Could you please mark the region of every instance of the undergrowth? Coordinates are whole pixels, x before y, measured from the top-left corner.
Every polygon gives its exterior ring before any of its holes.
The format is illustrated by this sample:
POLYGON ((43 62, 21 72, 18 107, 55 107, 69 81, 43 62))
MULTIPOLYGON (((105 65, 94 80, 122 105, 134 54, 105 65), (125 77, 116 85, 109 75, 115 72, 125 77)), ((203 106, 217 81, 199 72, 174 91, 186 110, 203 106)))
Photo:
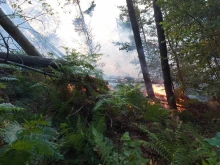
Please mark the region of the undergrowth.
POLYGON ((90 57, 73 52, 67 51, 67 59, 70 63, 64 66, 57 64, 57 70, 50 68, 50 72, 57 76, 49 77, 15 67, 11 67, 7 65, 1 65, 2 71, 0 81, 0 162, 1 165, 13 164, 21 165, 28 164, 35 165, 54 164, 99 165, 97 164, 110 165, 125 165, 164 164, 178 164, 183 165, 192 164, 213 165, 219 163, 219 133, 215 138, 207 137, 205 139, 195 127, 190 125, 187 120, 177 123, 173 120, 170 112, 157 104, 153 104, 141 92, 138 85, 128 85, 120 84, 114 91, 109 91, 107 84, 102 78, 102 74, 91 64, 95 64, 94 58, 99 56, 94 54, 90 57))

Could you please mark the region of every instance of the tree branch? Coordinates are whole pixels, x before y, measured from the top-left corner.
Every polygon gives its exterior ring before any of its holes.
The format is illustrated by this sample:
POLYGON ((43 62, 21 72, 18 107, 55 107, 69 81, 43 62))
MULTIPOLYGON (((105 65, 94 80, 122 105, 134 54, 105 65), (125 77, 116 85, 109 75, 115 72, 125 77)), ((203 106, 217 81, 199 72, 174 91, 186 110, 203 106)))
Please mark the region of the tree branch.
MULTIPOLYGON (((9 52, 7 61, 13 62, 18 64, 33 67, 51 67, 55 69, 59 68, 57 64, 62 64, 62 65, 67 63, 67 62, 61 59, 56 59, 40 57, 32 56, 26 56, 18 54, 12 54, 10 53, 9 52)), ((4 59, 5 60, 7 56, 7 53, 3 52, 0 52, 0 59, 4 59)), ((5 63, 2 61, 0 61, 0 63, 5 63)))
POLYGON ((0 24, 7 33, 19 44, 28 55, 33 56, 42 56, 37 50, 34 46, 24 35, 19 29, 5 14, 0 7, 0 24))
POLYGON ((56 75, 43 71, 41 71, 41 70, 26 66, 22 64, 20 64, 13 62, 9 61, 5 61, 5 59, 0 59, 0 63, 4 63, 16 66, 24 68, 38 73, 49 76, 54 77, 58 77, 56 75))

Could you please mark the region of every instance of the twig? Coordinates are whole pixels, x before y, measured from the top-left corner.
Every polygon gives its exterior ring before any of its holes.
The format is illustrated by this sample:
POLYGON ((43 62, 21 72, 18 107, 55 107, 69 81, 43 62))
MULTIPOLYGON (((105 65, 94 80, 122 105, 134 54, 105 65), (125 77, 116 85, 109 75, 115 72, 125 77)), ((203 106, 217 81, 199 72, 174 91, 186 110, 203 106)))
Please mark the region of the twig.
POLYGON ((72 109, 70 113, 67 117, 68 118, 74 115, 80 111, 84 106, 84 104, 82 107, 77 110, 73 113, 71 112, 74 110, 74 106, 72 109), (72 114, 71 115, 71 113, 72 113, 72 114))

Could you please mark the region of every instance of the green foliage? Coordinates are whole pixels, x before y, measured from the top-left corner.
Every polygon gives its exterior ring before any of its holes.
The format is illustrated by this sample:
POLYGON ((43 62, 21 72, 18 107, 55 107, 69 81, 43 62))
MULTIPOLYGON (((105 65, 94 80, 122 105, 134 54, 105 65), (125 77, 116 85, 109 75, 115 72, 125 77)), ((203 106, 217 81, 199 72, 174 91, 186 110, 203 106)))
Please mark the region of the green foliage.
POLYGON ((143 158, 142 156, 142 152, 140 148, 141 143, 139 142, 141 141, 131 139, 128 132, 127 132, 122 136, 121 141, 123 141, 122 152, 122 154, 119 159, 123 162, 122 164, 145 164, 149 161, 148 160, 143 158))
POLYGON ((94 66, 100 57, 102 55, 98 54, 94 54, 88 55, 81 54, 77 52, 71 51, 67 48, 65 48, 66 54, 67 56, 65 57, 69 64, 65 66, 61 66, 60 70, 61 69, 64 73, 70 73, 76 75, 81 75, 83 76, 88 75, 92 76, 99 77, 102 75, 102 71, 95 68, 94 66))
POLYGON ((0 83, 0 89, 5 89, 6 87, 6 85, 2 83, 0 83))
POLYGON ((197 133, 196 135, 195 130, 190 127, 186 125, 184 126, 181 122, 176 129, 166 127, 168 128, 162 128, 157 125, 154 129, 150 130, 149 130, 142 126, 140 126, 141 130, 147 133, 149 140, 147 141, 143 141, 143 145, 149 149, 154 151, 155 152, 167 161, 167 164, 184 165, 192 164, 198 162, 203 158, 207 157, 209 154, 209 152, 203 148, 201 143, 200 142, 200 138, 201 138, 197 133))
POLYGON ((9 81, 7 82, 11 81, 10 82, 14 81, 18 81, 20 80, 14 77, 2 77, 1 76, 0 81, 9 81))
POLYGON ((200 131, 205 134, 206 134, 207 130, 209 132, 209 136, 214 136, 214 135, 220 128, 219 122, 218 120, 220 117, 219 109, 219 105, 216 106, 216 108, 209 105, 209 103, 206 103, 200 102, 194 99, 188 101, 188 100, 184 102, 183 106, 187 109, 183 111, 178 113, 179 118, 184 122, 190 122, 200 127, 200 131))
POLYGON ((143 110, 143 118, 146 120, 154 122, 164 121, 167 117, 168 119, 169 113, 167 109, 166 111, 163 107, 162 109, 161 106, 157 104, 150 105, 149 103, 147 104, 145 104, 143 110))
POLYGON ((115 91, 108 91, 107 84, 101 77, 101 73, 94 68, 95 60, 90 61, 89 57, 72 52, 68 52, 67 60, 70 60, 68 64, 64 66, 57 64, 58 68, 57 70, 50 69, 58 77, 47 77, 22 70, 13 70, 13 76, 8 76, 8 71, 5 77, 16 77, 21 81, 5 81, 0 96, 6 95, 9 103, 0 103, 0 164, 16 164, 20 165, 27 164, 84 164, 95 165, 99 164, 134 165, 139 165, 148 163, 148 159, 155 160, 159 162, 161 159, 168 164, 188 164, 203 163, 216 164, 212 162, 217 162, 216 153, 218 148, 210 146, 202 140, 201 136, 195 134, 196 130, 181 122, 178 126, 172 120, 169 112, 157 104, 152 104, 142 93, 138 85, 126 85, 120 84, 115 91), (143 127, 135 127, 143 124, 143 127))
POLYGON ((0 128, 2 124, 3 125, 4 125, 11 122, 13 123, 15 121, 24 121, 23 116, 24 118, 23 114, 28 114, 28 113, 25 108, 23 108, 19 106, 12 105, 11 103, 4 103, 0 104, 0 128))
POLYGON ((93 165, 101 163, 100 162, 100 161, 95 151, 94 151, 92 142, 91 137, 91 130, 90 128, 86 126, 85 121, 79 118, 78 119, 75 126, 71 126, 69 122, 68 123, 63 123, 60 125, 63 138, 63 145, 61 149, 65 154, 65 161, 62 163, 71 164, 80 164, 84 163, 93 165), (73 158, 74 155, 74 160, 73 158))
POLYGON ((9 123, 5 123, 5 125, 4 129, 1 130, 1 137, 4 141, 5 142, 9 144, 11 144, 15 141, 17 140, 17 134, 21 132, 24 129, 16 122, 13 122, 9 123))
POLYGON ((164 18, 163 27, 166 31, 166 35, 170 49, 171 57, 174 62, 172 65, 173 67, 174 79, 185 87, 188 88, 193 88, 199 90, 204 94, 214 96, 219 99, 219 88, 220 84, 219 69, 219 63, 220 51, 219 47, 220 35, 219 31, 220 23, 219 25, 220 16, 219 7, 220 5, 218 0, 202 0, 180 1, 176 2, 175 0, 158 0, 158 3, 166 14, 164 14, 164 18))
POLYGON ((217 164, 219 165, 220 163, 220 132, 218 132, 215 137, 208 139, 206 137, 205 141, 211 146, 212 146, 213 149, 211 153, 209 158, 207 160, 208 164, 217 164))
POLYGON ((217 148, 217 152, 216 150, 217 154, 217 155, 220 159, 220 133, 219 131, 216 135, 216 137, 209 139, 205 139, 205 141, 206 141, 212 146, 217 148))
POLYGON ((62 156, 59 150, 59 146, 56 142, 59 135, 57 131, 48 125, 48 122, 41 119, 39 120, 31 121, 27 121, 23 126, 15 122, 10 123, 5 125, 5 126, 1 131, 1 136, 5 143, 5 150, 1 151, 0 163, 5 164, 9 163, 22 165, 27 163, 34 164, 37 162, 39 163, 44 163, 48 161, 56 161, 62 159, 62 156), (15 157, 15 159, 11 159, 11 156, 15 157))
POLYGON ((0 105, 0 112, 4 112, 15 111, 20 111, 25 109, 20 107, 15 106, 10 103, 3 103, 1 104, 0 105))
POLYGON ((98 101, 94 107, 93 111, 102 110, 107 110, 107 111, 116 115, 120 115, 118 114, 124 115, 128 117, 139 117, 149 121, 159 121, 163 120, 167 118, 169 114, 169 112, 165 110, 159 105, 157 104, 151 105, 148 101, 146 97, 144 97, 143 92, 142 94, 138 85, 133 86, 132 84, 127 85, 121 84, 119 85, 118 85, 115 91, 110 95, 102 95, 100 100, 98 101))
POLYGON ((123 145, 117 150, 109 139, 105 137, 93 128, 92 130, 93 136, 95 143, 96 148, 95 149, 102 158, 103 164, 106 165, 116 164, 119 165, 129 165, 138 164, 136 165, 146 164, 147 162, 147 160, 142 157, 142 153, 140 149, 140 145, 138 142, 134 141, 130 138, 129 133, 127 132, 122 136, 121 141, 123 141, 123 145))

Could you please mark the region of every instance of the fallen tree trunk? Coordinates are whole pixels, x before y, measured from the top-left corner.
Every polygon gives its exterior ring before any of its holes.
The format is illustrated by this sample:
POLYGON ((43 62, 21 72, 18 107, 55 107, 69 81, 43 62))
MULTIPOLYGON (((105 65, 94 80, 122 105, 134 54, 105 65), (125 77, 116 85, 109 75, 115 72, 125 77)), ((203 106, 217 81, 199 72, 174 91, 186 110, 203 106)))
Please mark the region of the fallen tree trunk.
POLYGON ((38 56, 42 57, 42 56, 37 50, 34 46, 24 35, 14 23, 8 17, 2 10, 0 7, 0 24, 5 31, 16 41, 29 56, 38 56))
MULTIPOLYGON (((49 67, 49 66, 56 69, 58 67, 57 64, 63 64, 67 63, 63 60, 54 59, 50 58, 39 57, 27 56, 16 54, 9 54, 7 61, 10 61, 15 63, 20 64, 27 66, 36 67, 49 67)), ((0 63, 5 63, 5 61, 4 61, 7 56, 7 53, 1 52, 0 53, 0 58, 0 63)))

